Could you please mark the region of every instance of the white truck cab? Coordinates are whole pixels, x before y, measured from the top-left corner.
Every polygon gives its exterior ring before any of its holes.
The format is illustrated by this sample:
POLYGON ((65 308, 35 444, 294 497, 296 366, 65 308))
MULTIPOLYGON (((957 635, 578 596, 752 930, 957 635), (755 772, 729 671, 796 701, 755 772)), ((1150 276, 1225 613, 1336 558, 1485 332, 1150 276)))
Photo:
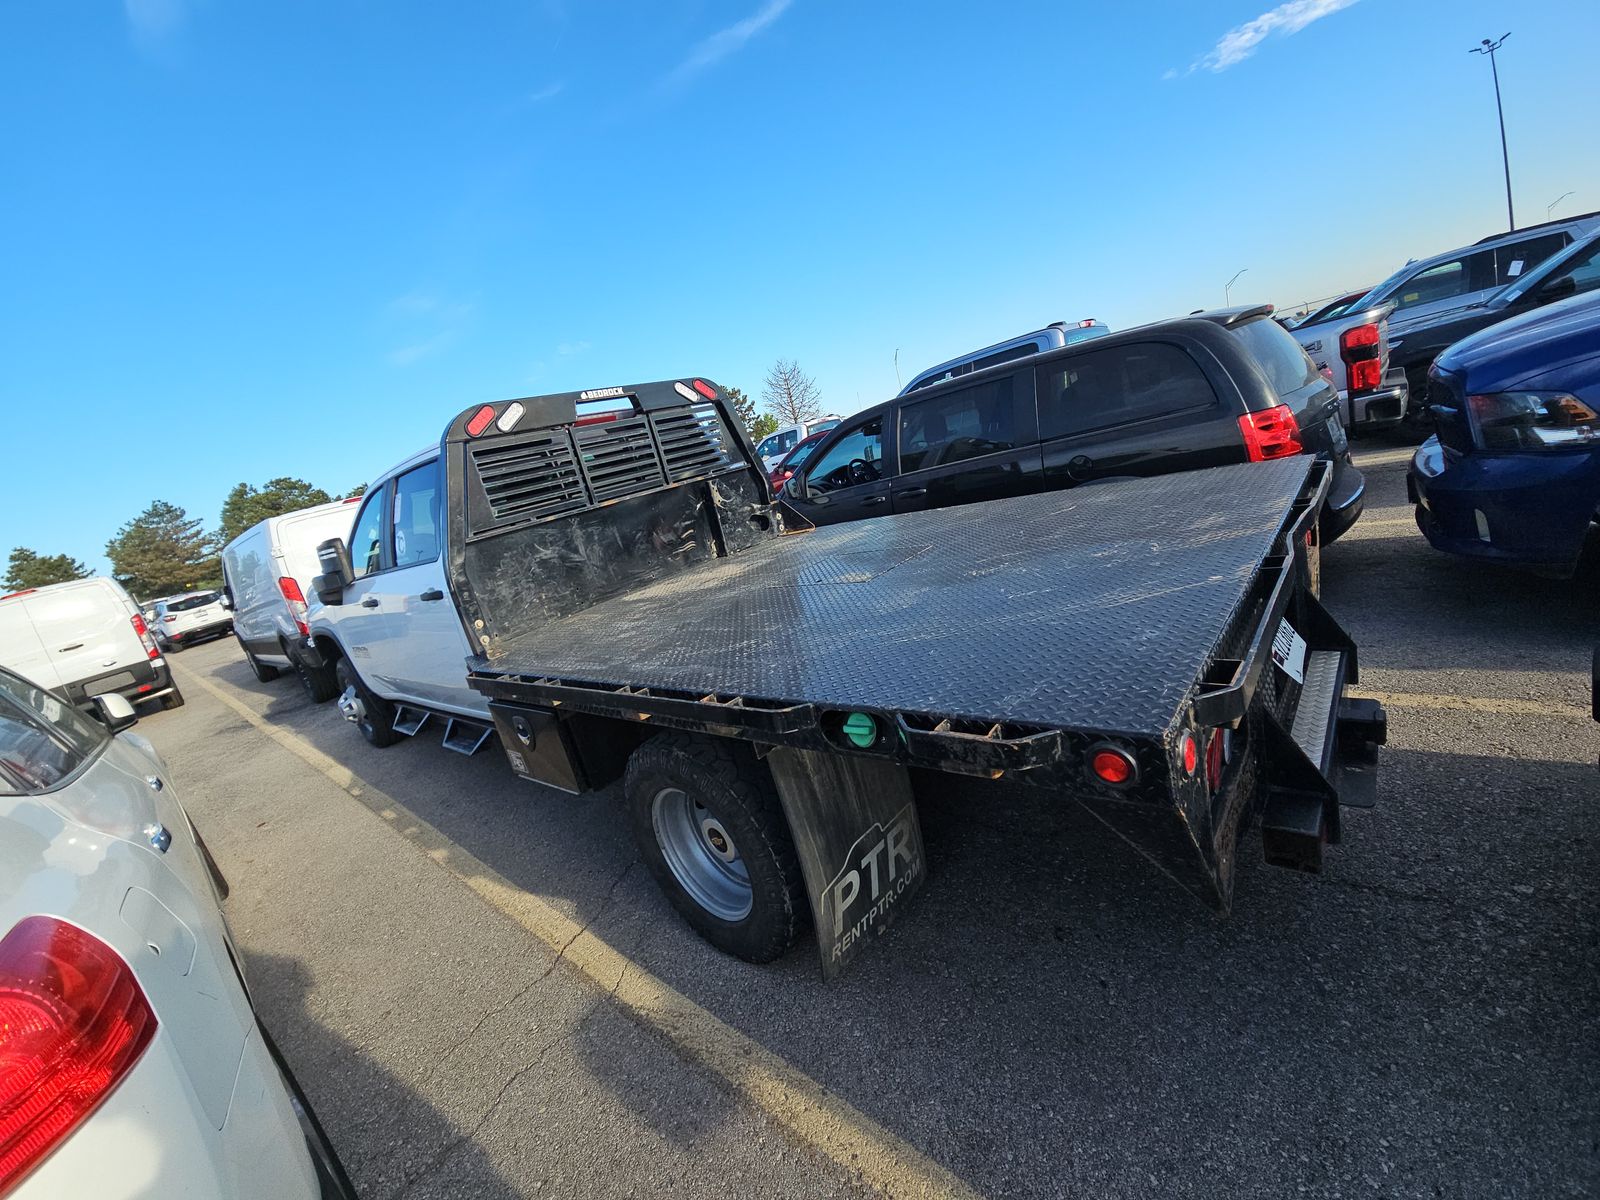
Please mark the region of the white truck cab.
POLYGON ((491 727, 486 698, 468 686, 465 661, 471 651, 463 624, 448 591, 445 566, 445 504, 437 445, 407 459, 375 481, 364 495, 347 540, 340 543, 342 586, 328 586, 329 543, 318 551, 324 567, 307 615, 308 646, 323 669, 332 668, 338 680, 340 709, 374 745, 388 745, 399 735, 416 734, 435 714, 445 720, 447 747, 471 752, 481 746, 491 727))

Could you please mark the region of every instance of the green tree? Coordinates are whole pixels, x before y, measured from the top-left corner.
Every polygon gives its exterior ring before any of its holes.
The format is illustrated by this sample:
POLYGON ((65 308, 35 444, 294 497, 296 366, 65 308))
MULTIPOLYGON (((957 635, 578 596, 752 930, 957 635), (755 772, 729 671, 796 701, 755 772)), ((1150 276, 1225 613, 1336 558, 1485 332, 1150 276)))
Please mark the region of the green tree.
POLYGON ((229 493, 222 506, 218 542, 225 544, 263 519, 329 502, 332 498, 327 492, 300 479, 289 477, 279 477, 270 480, 259 490, 241 481, 229 493))
POLYGON ((15 591, 85 578, 93 574, 83 563, 65 554, 42 556, 27 547, 16 547, 11 552, 7 571, 2 582, 6 590, 15 591))
POLYGON ((777 418, 768 413, 760 413, 755 418, 750 427, 751 439, 758 444, 780 428, 777 418))
POLYGON ((368 486, 365 481, 352 489, 343 498, 347 499, 360 497, 363 496, 368 486))
POLYGON ((112 564, 114 577, 137 596, 146 597, 217 585, 220 581, 220 565, 213 538, 203 530, 201 520, 188 518, 184 509, 158 499, 135 519, 123 525, 107 544, 106 553, 112 564))

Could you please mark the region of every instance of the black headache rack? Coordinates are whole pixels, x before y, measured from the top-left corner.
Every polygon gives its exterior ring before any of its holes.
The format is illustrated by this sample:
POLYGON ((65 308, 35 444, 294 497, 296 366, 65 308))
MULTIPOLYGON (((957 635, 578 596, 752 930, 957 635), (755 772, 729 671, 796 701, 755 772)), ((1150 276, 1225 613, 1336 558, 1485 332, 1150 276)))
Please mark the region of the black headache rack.
MULTIPOLYGON (((483 652, 468 663, 470 684, 488 697, 515 770, 570 791, 609 783, 636 743, 663 727, 747 740, 764 753, 778 747, 1043 786, 1070 794, 1196 895, 1225 911, 1231 901, 1235 840, 1248 821, 1261 816, 1268 859, 1316 871, 1325 844, 1339 840, 1339 800, 1371 799, 1372 762, 1384 732, 1381 708, 1343 697, 1357 670, 1355 648, 1314 596, 1315 524, 1332 476, 1329 465, 1301 457, 914 513, 782 536, 746 441, 735 436, 745 460, 696 478, 542 517, 501 522, 481 498, 481 472, 519 432, 470 434, 465 413, 445 439, 452 500, 452 587, 483 652), (1112 782, 1095 771, 1106 753, 1126 765, 1126 778, 1112 782)), ((655 416, 647 400, 668 385, 635 389, 633 412, 655 416)))

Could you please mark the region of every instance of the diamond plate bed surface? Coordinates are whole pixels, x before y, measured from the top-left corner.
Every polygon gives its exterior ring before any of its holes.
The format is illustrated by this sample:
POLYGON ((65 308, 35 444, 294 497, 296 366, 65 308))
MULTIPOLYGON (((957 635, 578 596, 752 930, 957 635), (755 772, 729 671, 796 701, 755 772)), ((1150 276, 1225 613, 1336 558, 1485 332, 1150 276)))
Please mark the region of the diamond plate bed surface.
POLYGON ((1310 459, 1297 457, 872 519, 791 535, 528 630, 491 659, 470 659, 473 672, 813 703, 1153 735, 1165 730, 1223 634, 1307 477, 1310 459))

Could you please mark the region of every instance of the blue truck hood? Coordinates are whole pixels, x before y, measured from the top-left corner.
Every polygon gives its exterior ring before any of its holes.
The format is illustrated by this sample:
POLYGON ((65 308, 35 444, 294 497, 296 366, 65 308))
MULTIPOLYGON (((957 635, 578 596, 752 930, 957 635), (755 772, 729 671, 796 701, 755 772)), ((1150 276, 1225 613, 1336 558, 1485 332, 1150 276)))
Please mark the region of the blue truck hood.
POLYGON ((1441 372, 1466 372, 1471 391, 1492 391, 1530 385, 1535 380, 1558 374, 1566 367, 1600 355, 1600 292, 1592 292, 1543 307, 1489 326, 1451 346, 1436 361, 1441 372))

